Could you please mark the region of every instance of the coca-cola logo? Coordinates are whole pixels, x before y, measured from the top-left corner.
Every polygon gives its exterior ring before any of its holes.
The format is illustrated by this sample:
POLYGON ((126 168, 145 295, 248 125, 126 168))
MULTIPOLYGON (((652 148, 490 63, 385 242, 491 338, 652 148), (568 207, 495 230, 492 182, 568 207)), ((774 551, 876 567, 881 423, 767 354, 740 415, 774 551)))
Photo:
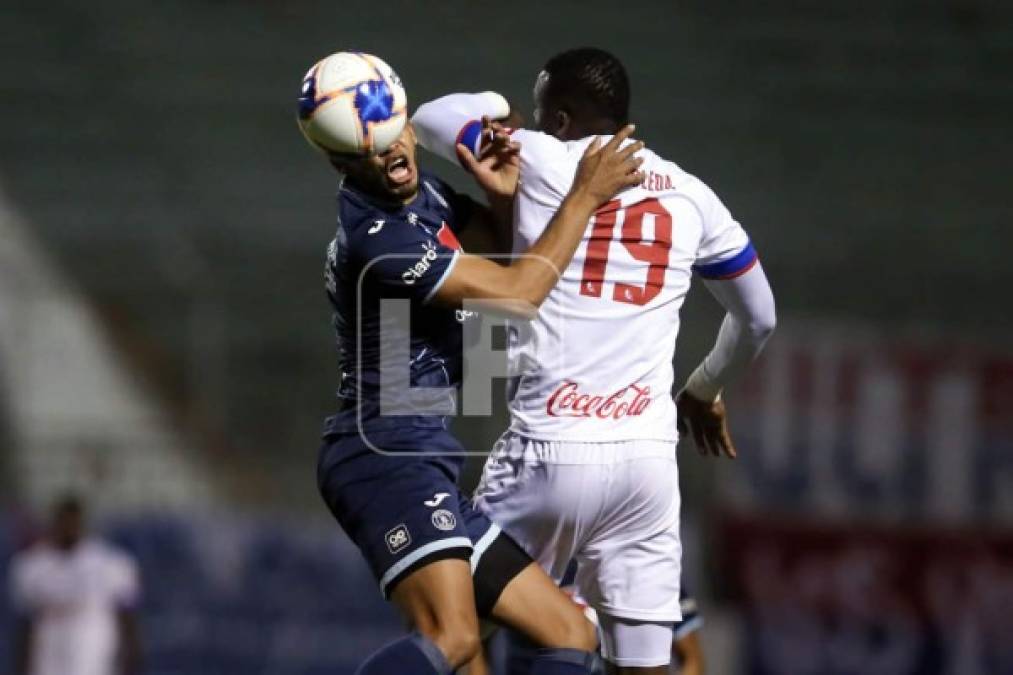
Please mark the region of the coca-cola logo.
POLYGON ((642 414, 651 402, 650 387, 631 384, 607 396, 582 393, 575 382, 566 380, 549 396, 546 406, 547 415, 554 417, 575 417, 607 419, 615 419, 642 414))

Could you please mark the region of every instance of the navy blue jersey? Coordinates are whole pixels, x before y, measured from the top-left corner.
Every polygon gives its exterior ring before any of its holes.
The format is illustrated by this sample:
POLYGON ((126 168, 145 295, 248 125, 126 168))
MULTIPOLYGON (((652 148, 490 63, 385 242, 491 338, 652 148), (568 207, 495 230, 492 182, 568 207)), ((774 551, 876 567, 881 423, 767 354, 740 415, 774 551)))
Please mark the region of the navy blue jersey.
POLYGON ((462 250, 454 233, 460 232, 470 217, 474 203, 431 174, 420 172, 418 196, 408 205, 386 204, 366 195, 345 182, 338 191, 338 230, 328 249, 325 273, 341 365, 339 396, 342 410, 327 420, 325 434, 419 428, 446 428, 448 416, 456 404, 452 391, 460 382, 463 312, 429 303, 432 297, 449 274, 462 250), (386 369, 381 390, 381 340, 390 363, 407 376, 401 382, 386 369), (410 309, 410 319, 404 322, 405 312, 381 311, 381 300, 399 300, 410 309))

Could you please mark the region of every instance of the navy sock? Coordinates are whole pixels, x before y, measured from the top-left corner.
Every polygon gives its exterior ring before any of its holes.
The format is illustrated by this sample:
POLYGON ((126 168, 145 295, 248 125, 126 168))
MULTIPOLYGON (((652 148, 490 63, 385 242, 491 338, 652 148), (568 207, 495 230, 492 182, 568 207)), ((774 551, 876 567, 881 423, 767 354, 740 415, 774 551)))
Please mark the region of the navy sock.
POLYGON ((596 669, 600 660, 596 654, 574 649, 539 649, 532 666, 531 675, 588 675, 601 669, 596 669))
MULTIPOLYGON (((356 675, 448 675, 452 675, 453 670, 443 654, 435 644, 420 634, 415 633, 389 644, 374 653, 355 671, 356 675)), ((568 673, 572 671, 558 671, 568 673)), ((557 671, 544 671, 550 673, 557 671)))

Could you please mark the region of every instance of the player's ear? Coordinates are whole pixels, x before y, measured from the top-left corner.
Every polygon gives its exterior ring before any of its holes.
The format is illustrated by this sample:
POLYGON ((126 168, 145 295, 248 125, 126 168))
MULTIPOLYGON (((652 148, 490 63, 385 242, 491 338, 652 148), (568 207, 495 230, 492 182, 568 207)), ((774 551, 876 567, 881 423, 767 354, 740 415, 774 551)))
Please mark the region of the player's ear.
POLYGON ((572 116, 565 110, 561 109, 557 109, 555 113, 555 125, 554 136, 562 140, 568 139, 567 135, 572 125, 572 116))

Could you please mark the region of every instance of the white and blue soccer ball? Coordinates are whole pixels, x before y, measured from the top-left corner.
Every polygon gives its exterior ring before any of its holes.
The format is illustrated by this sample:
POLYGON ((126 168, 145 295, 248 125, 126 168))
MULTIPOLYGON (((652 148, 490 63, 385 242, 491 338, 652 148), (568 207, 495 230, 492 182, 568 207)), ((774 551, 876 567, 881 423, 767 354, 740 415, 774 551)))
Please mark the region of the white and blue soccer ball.
POLYGON ((388 149, 402 132, 407 121, 407 96, 400 79, 389 65, 376 56, 357 52, 337 52, 317 62, 304 77, 298 104, 298 124, 303 134, 311 144, 324 152, 362 156, 381 153, 388 149))

